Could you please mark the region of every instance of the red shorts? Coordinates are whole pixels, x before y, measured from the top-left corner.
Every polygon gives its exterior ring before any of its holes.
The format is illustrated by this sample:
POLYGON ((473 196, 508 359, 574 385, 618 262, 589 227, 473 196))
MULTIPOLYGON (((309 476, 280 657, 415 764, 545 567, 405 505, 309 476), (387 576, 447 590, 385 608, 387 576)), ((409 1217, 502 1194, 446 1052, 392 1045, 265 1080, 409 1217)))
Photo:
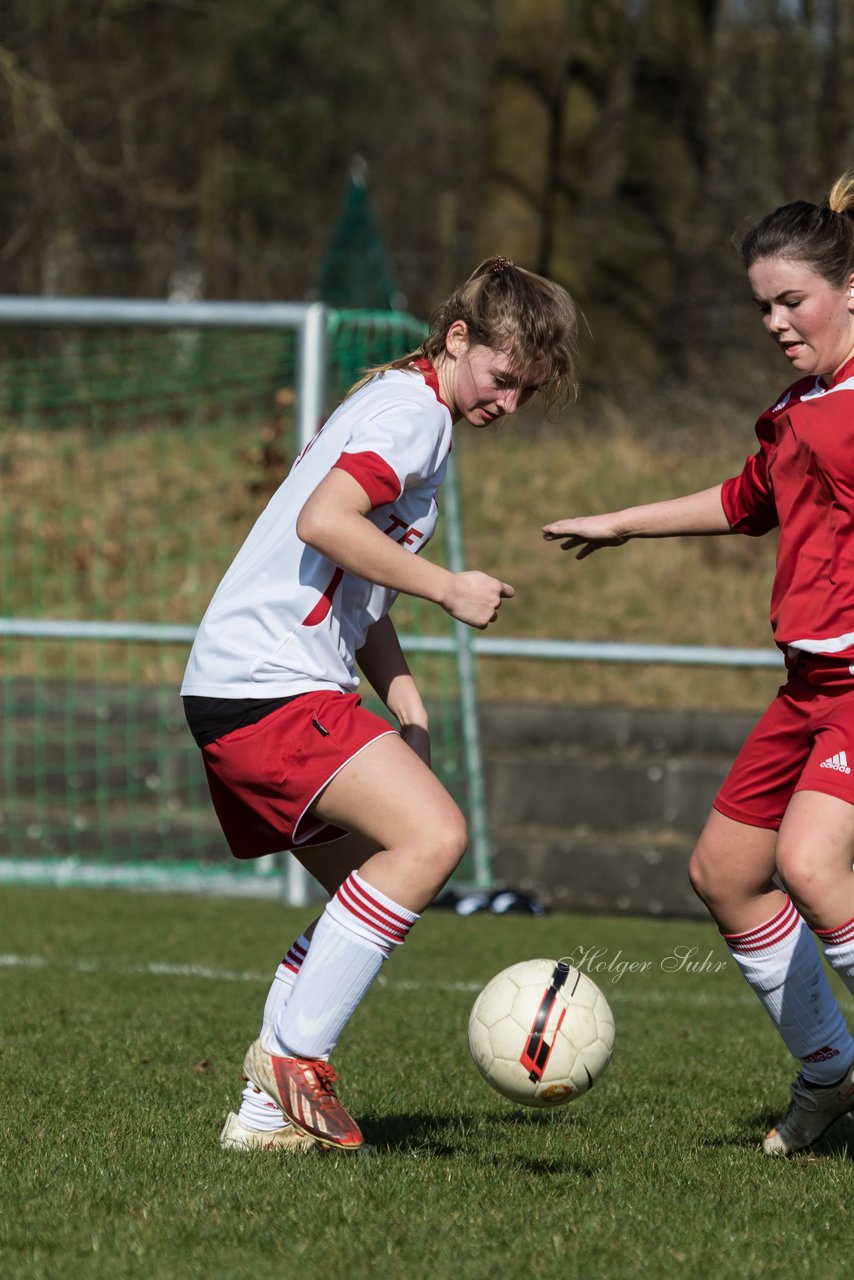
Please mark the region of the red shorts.
POLYGON ((745 742, 714 802, 715 809, 737 821, 762 828, 778 829, 793 793, 804 789, 832 795, 854 805, 854 680, 849 659, 802 656, 792 665, 788 679, 745 742))
POLYGON ((202 753, 214 807, 233 856, 248 859, 296 847, 327 843, 348 833, 314 817, 308 809, 339 770, 377 738, 396 732, 385 720, 362 707, 359 694, 336 691, 317 691, 301 695, 254 724, 242 727, 205 746, 202 753))

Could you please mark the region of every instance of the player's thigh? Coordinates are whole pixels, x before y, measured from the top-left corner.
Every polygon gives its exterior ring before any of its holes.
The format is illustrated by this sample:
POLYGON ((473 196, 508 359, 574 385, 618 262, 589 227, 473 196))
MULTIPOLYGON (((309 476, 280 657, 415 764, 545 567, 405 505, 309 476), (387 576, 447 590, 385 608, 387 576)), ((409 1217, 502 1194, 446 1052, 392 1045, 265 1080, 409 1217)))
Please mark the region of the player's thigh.
POLYGON ((848 750, 854 734, 854 692, 843 692, 813 699, 811 722, 813 733, 812 749, 802 769, 797 786, 781 824, 778 845, 778 868, 789 890, 808 914, 821 916, 842 906, 842 897, 851 903, 852 861, 854 857, 854 771, 848 757, 848 750), (835 894, 842 895, 836 903, 835 894))
POLYGON ((691 881, 699 896, 711 906, 715 903, 735 902, 764 893, 771 885, 776 867, 777 830, 738 822, 713 808, 695 848, 690 865, 691 881))
POLYGON ((777 863, 780 874, 793 896, 808 900, 813 890, 821 887, 831 893, 834 885, 841 887, 851 879, 854 857, 854 805, 836 795, 812 790, 799 790, 793 796, 781 826, 778 838, 777 863))
POLYGON ((312 812, 324 821, 343 828, 385 849, 403 846, 426 851, 438 845, 460 845, 464 850, 466 838, 465 820, 456 803, 438 779, 413 750, 396 735, 387 735, 377 739, 351 759, 326 786, 311 806, 312 812))

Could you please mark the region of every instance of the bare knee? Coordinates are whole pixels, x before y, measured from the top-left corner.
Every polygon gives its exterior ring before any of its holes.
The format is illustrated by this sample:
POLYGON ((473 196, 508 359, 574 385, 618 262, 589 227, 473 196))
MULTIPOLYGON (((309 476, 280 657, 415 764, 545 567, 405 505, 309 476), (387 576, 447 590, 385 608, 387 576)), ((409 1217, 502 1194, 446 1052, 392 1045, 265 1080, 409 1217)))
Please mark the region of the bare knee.
POLYGON ((448 797, 447 803, 424 822, 401 833, 400 842, 391 843, 368 860, 361 869, 370 883, 410 910, 420 912, 433 899, 456 869, 467 847, 467 829, 464 816, 448 797))
POLYGON ((453 810, 449 810, 429 833, 422 856, 433 868, 439 884, 443 884, 457 868, 465 853, 468 846, 468 832, 466 820, 461 811, 455 805, 453 810))
POLYGON ((744 907, 773 888, 775 832, 746 827, 713 813, 696 846, 689 862, 688 875, 694 891, 718 923, 740 920, 744 907))
POLYGON ((828 902, 833 902, 835 893, 838 889, 833 878, 828 876, 814 852, 804 847, 790 848, 783 844, 778 852, 778 868, 780 877, 789 893, 801 912, 808 920, 822 919, 826 913, 828 902))
POLYGON ((713 854, 701 838, 691 856, 688 867, 689 880, 697 897, 711 910, 721 891, 720 879, 713 854))
POLYGON ((690 883, 695 893, 710 911, 721 898, 726 896, 730 878, 725 874, 728 862, 726 846, 720 840, 715 838, 714 828, 715 822, 713 814, 699 838, 689 861, 688 872, 690 883))

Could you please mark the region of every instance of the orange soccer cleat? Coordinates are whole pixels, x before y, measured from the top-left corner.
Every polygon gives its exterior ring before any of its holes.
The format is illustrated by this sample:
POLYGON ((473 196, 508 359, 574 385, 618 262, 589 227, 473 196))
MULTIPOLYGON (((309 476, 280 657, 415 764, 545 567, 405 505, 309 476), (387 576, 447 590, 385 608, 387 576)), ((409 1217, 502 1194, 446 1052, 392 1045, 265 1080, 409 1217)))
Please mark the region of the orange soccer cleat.
POLYGON ((339 1100, 335 1088, 338 1076, 328 1062, 322 1059, 277 1056, 271 1053, 259 1038, 249 1047, 244 1062, 243 1072, 256 1085, 278 1101, 283 1111, 295 1128, 325 1147, 347 1150, 357 1150, 363 1147, 364 1141, 360 1128, 339 1100))

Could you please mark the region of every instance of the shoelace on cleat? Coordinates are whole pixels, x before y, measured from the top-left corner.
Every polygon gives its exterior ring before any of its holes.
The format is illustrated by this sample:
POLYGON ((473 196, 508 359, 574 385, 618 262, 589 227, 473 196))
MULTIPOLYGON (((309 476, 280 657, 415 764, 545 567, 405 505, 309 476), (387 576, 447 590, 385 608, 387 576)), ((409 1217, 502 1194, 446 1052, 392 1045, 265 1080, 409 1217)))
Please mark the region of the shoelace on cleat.
POLYGON ((334 1087, 338 1079, 335 1069, 327 1062, 319 1061, 314 1064, 313 1069, 320 1085, 315 1092, 320 1096, 328 1096, 337 1101, 337 1095, 334 1087))

